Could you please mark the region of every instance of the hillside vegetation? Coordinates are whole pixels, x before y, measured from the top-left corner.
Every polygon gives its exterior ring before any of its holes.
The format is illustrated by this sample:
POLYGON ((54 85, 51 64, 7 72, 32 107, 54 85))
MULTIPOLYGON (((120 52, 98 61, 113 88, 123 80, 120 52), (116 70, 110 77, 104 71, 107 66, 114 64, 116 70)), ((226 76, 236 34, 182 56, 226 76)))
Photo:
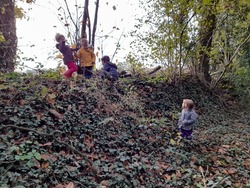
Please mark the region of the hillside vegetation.
POLYGON ((159 80, 150 78, 123 78, 113 85, 105 81, 94 79, 88 80, 64 81, 49 75, 29 76, 25 75, 21 76, 13 73, 0 77, 0 84, 0 188, 14 188, 77 187, 100 188, 111 187, 146 188, 187 187, 191 188, 200 187, 250 187, 250 181, 250 120, 249 111, 240 108, 237 104, 237 100, 224 90, 211 92, 195 78, 187 77, 175 83, 169 83, 163 79, 159 80), (178 135, 177 122, 183 98, 190 98, 194 100, 197 112, 199 116, 194 133, 194 139, 190 142, 181 140, 178 135))

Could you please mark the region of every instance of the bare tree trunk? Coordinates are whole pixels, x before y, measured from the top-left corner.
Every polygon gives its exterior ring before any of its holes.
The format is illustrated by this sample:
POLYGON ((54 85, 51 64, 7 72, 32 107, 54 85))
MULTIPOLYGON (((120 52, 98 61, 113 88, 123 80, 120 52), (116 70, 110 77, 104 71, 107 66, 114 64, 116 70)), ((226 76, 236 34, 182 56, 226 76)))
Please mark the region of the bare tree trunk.
POLYGON ((91 25, 89 13, 88 7, 89 5, 89 0, 85 0, 84 10, 83 15, 82 24, 82 28, 81 37, 83 38, 87 38, 86 26, 87 27, 88 25, 88 40, 89 42, 92 46, 94 49, 95 40, 95 36, 97 25, 98 16, 99 4, 99 0, 96 1, 95 4, 96 2, 95 14, 93 27, 93 31, 91 33, 91 25))
POLYGON ((84 10, 83 14, 82 25, 81 38, 87 38, 86 28, 87 24, 87 22, 91 21, 89 19, 89 13, 88 8, 89 4, 89 0, 85 0, 84 10))
POLYGON ((99 4, 99 0, 97 0, 96 3, 95 15, 94 20, 93 28, 92 39, 92 45, 94 49, 95 41, 95 36, 97 25, 98 16, 99 4))
POLYGON ((15 1, 13 0, 0 0, 0 5, 1 9, 0 14, 0 72, 10 72, 14 71, 15 62, 17 47, 16 25, 16 24, 14 8, 15 6, 15 1))

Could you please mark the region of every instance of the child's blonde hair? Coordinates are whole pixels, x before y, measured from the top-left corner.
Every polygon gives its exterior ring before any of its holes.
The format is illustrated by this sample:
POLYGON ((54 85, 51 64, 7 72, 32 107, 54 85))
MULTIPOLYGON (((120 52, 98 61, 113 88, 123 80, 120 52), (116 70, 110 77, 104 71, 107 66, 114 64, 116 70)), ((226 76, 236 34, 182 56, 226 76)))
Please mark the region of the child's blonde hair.
POLYGON ((183 99, 182 107, 183 109, 186 108, 191 110, 192 108, 193 110, 194 104, 193 100, 189 99, 183 99))
POLYGON ((65 38, 62 34, 58 33, 56 33, 55 38, 56 41, 59 42, 63 39, 65 38))

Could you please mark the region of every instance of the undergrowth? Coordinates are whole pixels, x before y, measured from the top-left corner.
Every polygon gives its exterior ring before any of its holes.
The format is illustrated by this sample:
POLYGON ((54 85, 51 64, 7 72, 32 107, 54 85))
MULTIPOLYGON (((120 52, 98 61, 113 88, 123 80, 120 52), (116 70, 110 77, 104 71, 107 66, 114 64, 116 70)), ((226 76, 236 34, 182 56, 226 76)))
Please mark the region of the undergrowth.
POLYGON ((231 108, 226 107, 217 91, 215 95, 194 78, 183 79, 176 83, 167 83, 167 80, 124 78, 113 84, 102 80, 95 79, 85 80, 81 79, 64 81, 57 77, 49 78, 43 75, 31 76, 22 76, 14 74, 6 76, 0 78, 0 131, 0 187, 64 187, 68 186, 81 187, 191 187, 249 187, 250 176, 249 171, 250 166, 249 147, 250 118, 247 111, 238 108, 236 100, 231 96, 230 100, 231 108), (192 142, 187 142, 180 139, 176 123, 180 112, 183 98, 192 98, 195 103, 195 109, 199 116, 194 132, 194 138, 192 142))

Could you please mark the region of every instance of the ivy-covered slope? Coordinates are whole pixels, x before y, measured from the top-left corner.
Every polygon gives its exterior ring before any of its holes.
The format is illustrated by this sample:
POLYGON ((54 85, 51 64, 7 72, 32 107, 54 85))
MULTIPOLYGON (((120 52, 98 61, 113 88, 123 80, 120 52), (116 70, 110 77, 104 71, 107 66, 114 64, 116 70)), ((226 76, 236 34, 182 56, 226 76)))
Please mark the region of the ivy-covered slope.
POLYGON ((66 187, 148 187, 245 187, 249 186, 250 176, 249 172, 250 168, 250 137, 250 118, 248 113, 234 105, 233 109, 226 109, 221 104, 221 100, 196 80, 188 78, 174 84, 140 79, 121 79, 113 85, 99 80, 90 80, 62 81, 58 79, 49 78, 41 76, 30 77, 11 75, 0 78, 0 187, 30 187, 55 187, 59 188, 66 187), (194 100, 199 117, 194 133, 194 138, 192 142, 185 142, 179 139, 176 125, 183 98, 190 98, 194 100))

